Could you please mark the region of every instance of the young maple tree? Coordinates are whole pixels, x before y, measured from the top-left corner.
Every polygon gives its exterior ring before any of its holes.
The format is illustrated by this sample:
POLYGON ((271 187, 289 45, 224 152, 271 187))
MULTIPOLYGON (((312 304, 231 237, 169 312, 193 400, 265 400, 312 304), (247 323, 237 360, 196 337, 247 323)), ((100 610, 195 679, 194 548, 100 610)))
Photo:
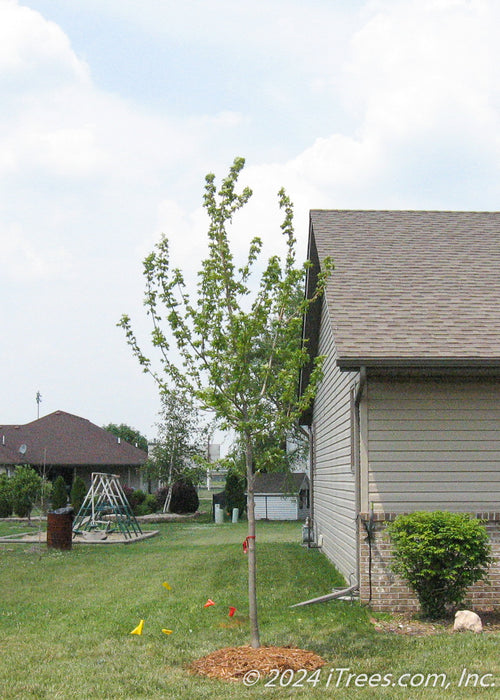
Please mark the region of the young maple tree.
POLYGON ((162 388, 170 384, 180 387, 197 400, 202 408, 213 411, 222 429, 233 429, 244 445, 247 484, 248 535, 245 542, 248 559, 249 614, 252 648, 260 647, 256 587, 256 539, 254 494, 255 446, 262 435, 274 434, 277 445, 282 445, 288 432, 312 401, 320 377, 322 357, 315 359, 310 381, 304 393, 300 396, 297 390, 299 371, 310 362, 306 345, 301 341, 302 319, 309 306, 321 295, 331 266, 326 262, 312 298, 297 297, 297 290, 304 287, 309 261, 297 267, 293 226, 293 207, 284 190, 279 191, 279 207, 285 211, 281 227, 287 247, 283 261, 277 254, 269 258, 257 281, 254 277, 263 242, 257 237, 251 241, 246 262, 238 268, 230 247, 228 229, 235 215, 248 201, 252 194, 249 187, 237 194, 236 185, 244 163, 244 158, 236 158, 218 192, 213 174, 206 175, 204 204, 209 220, 207 257, 202 261, 194 300, 190 295, 182 271, 171 266, 168 242, 164 236, 144 262, 146 285, 145 305, 153 326, 151 337, 153 346, 160 351, 161 371, 155 370, 151 361, 142 351, 127 315, 120 322, 128 342, 143 368, 152 375, 162 388))

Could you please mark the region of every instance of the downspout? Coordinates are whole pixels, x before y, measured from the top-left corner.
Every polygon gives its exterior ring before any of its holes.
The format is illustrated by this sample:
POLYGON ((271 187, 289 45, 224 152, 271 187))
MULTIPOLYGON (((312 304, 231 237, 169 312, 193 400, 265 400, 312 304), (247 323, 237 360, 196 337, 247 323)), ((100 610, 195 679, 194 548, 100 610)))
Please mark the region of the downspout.
POLYGON ((307 543, 308 549, 315 548, 320 548, 318 544, 312 544, 312 535, 314 532, 314 432, 312 424, 308 428, 307 433, 309 444, 309 515, 307 520, 308 528, 308 539, 307 543))
POLYGON ((315 548, 319 548, 319 546, 312 543, 312 539, 311 535, 314 530, 313 521, 313 515, 314 511, 313 506, 313 495, 314 491, 313 484, 314 479, 313 475, 314 465, 314 456, 313 452, 314 446, 314 431, 312 425, 305 427, 299 424, 297 426, 300 432, 307 438, 309 447, 309 498, 309 515, 306 517, 305 526, 307 526, 307 545, 308 549, 315 548))
POLYGON ((358 411, 362 393, 366 385, 367 379, 366 367, 362 366, 359 372, 359 381, 355 396, 355 406, 358 411))
POLYGON ((369 594, 368 605, 372 604, 371 603, 372 597, 372 544, 374 540, 375 534, 375 523, 374 518, 373 503, 371 506, 368 520, 362 520, 362 523, 365 529, 367 534, 365 540, 368 544, 369 550, 368 572, 369 586, 369 594))
MULTIPOLYGON (((357 425, 357 454, 356 458, 357 462, 359 478, 358 488, 359 494, 359 513, 361 510, 361 480, 362 476, 361 471, 361 459, 360 450, 361 432, 360 405, 362 394, 366 385, 367 380, 366 367, 360 367, 360 378, 355 397, 355 409, 357 425)), ((367 534, 365 540, 368 544, 369 552, 368 570, 369 586, 369 595, 368 606, 371 602, 372 598, 372 548, 375 535, 375 529, 373 504, 372 502, 370 509, 368 520, 360 520, 367 534)))

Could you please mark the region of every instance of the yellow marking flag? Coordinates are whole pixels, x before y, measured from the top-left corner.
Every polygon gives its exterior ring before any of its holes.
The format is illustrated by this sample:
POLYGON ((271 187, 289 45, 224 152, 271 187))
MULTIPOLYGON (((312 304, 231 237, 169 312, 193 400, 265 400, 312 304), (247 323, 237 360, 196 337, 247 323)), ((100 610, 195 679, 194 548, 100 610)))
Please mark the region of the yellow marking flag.
POLYGON ((145 620, 141 619, 139 624, 135 629, 130 632, 130 634, 142 635, 143 628, 144 626, 144 621, 145 620))

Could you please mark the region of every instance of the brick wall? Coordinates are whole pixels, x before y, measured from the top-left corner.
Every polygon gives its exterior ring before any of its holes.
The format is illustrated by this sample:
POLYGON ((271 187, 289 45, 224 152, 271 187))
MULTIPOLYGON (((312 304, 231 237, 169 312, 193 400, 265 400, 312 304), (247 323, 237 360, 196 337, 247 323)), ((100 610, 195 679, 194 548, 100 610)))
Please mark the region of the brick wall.
MULTIPOLYGON (((360 528, 360 599, 362 603, 369 604, 375 610, 397 612, 415 612, 419 610, 418 599, 399 577, 393 574, 390 569, 391 553, 391 546, 385 531, 386 525, 396 517, 396 513, 375 513, 374 518, 374 535, 371 551, 371 596, 370 592, 370 554, 366 531, 361 523, 360 528)), ((464 607, 469 607, 478 612, 500 609, 500 513, 478 513, 474 515, 484 521, 489 534, 495 561, 491 567, 488 579, 475 584, 470 588, 464 607)), ((359 515, 362 521, 368 520, 369 514, 363 513, 359 515)))

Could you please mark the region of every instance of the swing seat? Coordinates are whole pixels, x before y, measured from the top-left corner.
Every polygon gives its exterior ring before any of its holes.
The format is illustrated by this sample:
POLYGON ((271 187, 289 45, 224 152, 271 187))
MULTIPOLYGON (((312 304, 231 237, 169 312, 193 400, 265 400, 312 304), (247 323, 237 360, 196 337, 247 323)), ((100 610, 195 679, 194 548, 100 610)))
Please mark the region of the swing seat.
POLYGON ((91 531, 84 531, 81 533, 86 541, 102 541, 106 540, 108 536, 108 532, 103 530, 95 530, 91 531))

